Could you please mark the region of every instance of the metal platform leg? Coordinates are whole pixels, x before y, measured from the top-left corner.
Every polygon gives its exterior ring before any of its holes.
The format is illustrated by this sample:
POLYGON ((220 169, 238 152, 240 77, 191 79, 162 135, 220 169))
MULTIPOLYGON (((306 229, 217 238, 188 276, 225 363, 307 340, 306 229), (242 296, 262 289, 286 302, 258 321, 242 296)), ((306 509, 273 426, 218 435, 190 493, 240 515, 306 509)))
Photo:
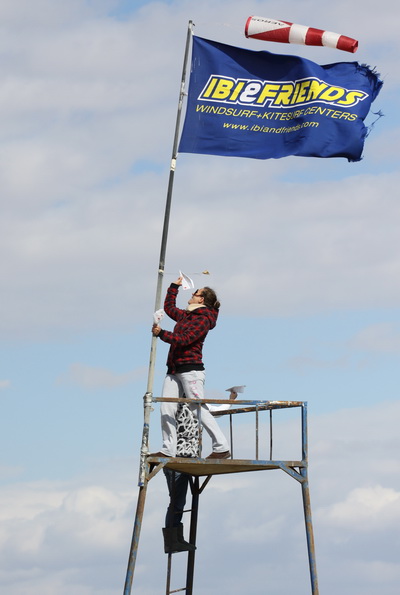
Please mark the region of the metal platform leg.
POLYGON ((315 551, 314 539, 311 512, 311 507, 308 481, 307 476, 302 473, 303 477, 305 477, 305 481, 302 482, 302 491, 305 520, 306 531, 308 552, 310 573, 312 591, 312 595, 319 595, 316 564, 315 551))
MULTIPOLYGON (((199 497, 211 479, 212 475, 208 475, 204 480, 200 487, 200 480, 198 476, 193 476, 191 480, 192 502, 191 514, 190 535, 189 539, 190 543, 196 545, 199 502, 199 497)), ((186 580, 186 595, 193 595, 193 583, 195 559, 195 551, 193 551, 188 553, 187 575, 186 580)))
POLYGON ((308 474, 308 434, 307 411, 307 403, 303 403, 302 410, 302 441, 303 461, 306 461, 306 465, 300 469, 302 493, 306 532, 308 553, 312 595, 319 595, 316 564, 314 537, 313 530, 311 512, 311 505, 309 489, 308 474))
MULTIPOLYGON (((198 513, 200 489, 199 488, 199 477, 196 476, 191 479, 192 502, 191 511, 191 517, 189 537, 189 543, 196 545, 197 527, 198 513)), ((193 591, 194 568, 195 564, 195 550, 188 553, 187 573, 186 580, 186 595, 192 595, 193 591)))
POLYGON ((138 548, 143 516, 148 482, 146 478, 143 486, 140 487, 137 504, 136 514, 131 545, 127 571, 123 595, 130 595, 138 548))

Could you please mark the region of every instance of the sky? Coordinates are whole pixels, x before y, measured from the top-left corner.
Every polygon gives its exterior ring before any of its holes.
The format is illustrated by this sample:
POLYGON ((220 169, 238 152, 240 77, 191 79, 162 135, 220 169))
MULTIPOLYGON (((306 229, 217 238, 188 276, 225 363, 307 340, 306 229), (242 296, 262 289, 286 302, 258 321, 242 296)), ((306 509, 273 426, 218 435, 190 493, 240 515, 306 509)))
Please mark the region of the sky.
MULTIPOLYGON (((0 591, 10 595, 119 595, 123 589, 136 505, 138 468, 161 235, 187 27, 192 19, 196 35, 250 49, 298 55, 322 64, 356 60, 376 68, 385 83, 371 110, 383 113, 366 140, 362 161, 292 157, 269 161, 181 154, 177 160, 163 292, 183 269, 199 286, 214 286, 222 304, 218 325, 208 338, 204 353, 209 398, 223 398, 227 387, 244 383, 246 399, 307 401, 309 418, 309 476, 319 584, 323 595, 397 595, 400 576, 398 556, 400 537, 399 396, 400 319, 399 164, 399 6, 394 0, 323 3, 316 0, 230 1, 3 0, 0 6, 0 293, 1 297, 0 338, 0 591), (266 43, 244 38, 244 25, 249 15, 277 18, 341 33, 360 41, 355 56, 333 49, 266 43)), ((195 580, 195 594, 308 595, 310 588, 300 485, 284 473, 276 471, 213 478, 201 497, 195 580)), ((166 567, 161 530, 167 499, 166 483, 161 473, 150 481, 132 593, 147 595, 164 592, 166 567)), ((298 457, 298 416, 282 411, 277 418, 277 456, 298 457)), ((250 456, 254 420, 242 419, 235 434, 239 453, 250 456)), ((158 344, 154 393, 159 396, 165 371, 167 345, 158 344)), ((150 449, 160 449, 159 409, 155 406, 150 429, 150 449)), ((182 586, 184 556, 175 556, 174 589, 182 586)))

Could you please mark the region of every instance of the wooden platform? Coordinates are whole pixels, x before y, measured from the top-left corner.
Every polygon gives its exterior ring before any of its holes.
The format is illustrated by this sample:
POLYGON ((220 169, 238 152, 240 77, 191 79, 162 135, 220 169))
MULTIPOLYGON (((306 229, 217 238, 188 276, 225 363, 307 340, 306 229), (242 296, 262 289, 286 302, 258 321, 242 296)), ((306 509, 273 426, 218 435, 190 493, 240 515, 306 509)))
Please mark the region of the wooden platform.
POLYGON ((199 458, 163 457, 149 457, 147 459, 148 463, 153 467, 161 463, 166 468, 195 476, 204 476, 246 472, 287 468, 300 468, 305 466, 303 461, 281 461, 259 460, 223 459, 211 459, 213 460, 199 458))

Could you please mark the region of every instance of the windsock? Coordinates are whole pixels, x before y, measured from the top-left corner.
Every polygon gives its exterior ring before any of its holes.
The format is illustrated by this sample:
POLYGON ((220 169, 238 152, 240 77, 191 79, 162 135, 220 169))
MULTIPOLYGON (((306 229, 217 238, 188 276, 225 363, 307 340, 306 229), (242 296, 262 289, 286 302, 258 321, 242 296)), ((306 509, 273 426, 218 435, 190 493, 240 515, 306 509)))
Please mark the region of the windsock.
POLYGON ((323 46, 335 48, 353 53, 358 49, 358 41, 349 37, 331 32, 296 24, 289 22, 254 16, 250 16, 247 20, 245 27, 245 37, 284 43, 292 43, 317 46, 323 46))

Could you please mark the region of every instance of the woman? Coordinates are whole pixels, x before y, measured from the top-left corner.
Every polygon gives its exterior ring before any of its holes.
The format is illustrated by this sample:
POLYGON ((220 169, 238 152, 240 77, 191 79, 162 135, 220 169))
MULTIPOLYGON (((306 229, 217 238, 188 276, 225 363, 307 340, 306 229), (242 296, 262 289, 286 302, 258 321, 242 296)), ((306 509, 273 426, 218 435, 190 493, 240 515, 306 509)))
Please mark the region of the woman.
MULTIPOLYGON (((170 348, 167 361, 167 375, 164 382, 162 396, 167 397, 180 398, 184 396, 191 399, 204 399, 204 391, 205 373, 202 358, 202 348, 208 332, 216 326, 220 304, 214 291, 210 287, 205 287, 194 292, 185 311, 176 307, 176 300, 182 281, 182 276, 168 288, 164 305, 164 309, 168 316, 176 322, 173 332, 163 330, 157 325, 153 325, 152 333, 163 341, 170 344, 170 348)), ((176 456, 177 437, 176 424, 177 403, 162 402, 161 407, 161 420, 163 443, 162 450, 149 456, 170 457, 176 456)), ((212 439, 212 452, 206 459, 224 459, 230 456, 228 443, 223 433, 207 407, 201 406, 201 423, 212 439)), ((191 405, 194 415, 198 415, 198 406, 191 405)))

